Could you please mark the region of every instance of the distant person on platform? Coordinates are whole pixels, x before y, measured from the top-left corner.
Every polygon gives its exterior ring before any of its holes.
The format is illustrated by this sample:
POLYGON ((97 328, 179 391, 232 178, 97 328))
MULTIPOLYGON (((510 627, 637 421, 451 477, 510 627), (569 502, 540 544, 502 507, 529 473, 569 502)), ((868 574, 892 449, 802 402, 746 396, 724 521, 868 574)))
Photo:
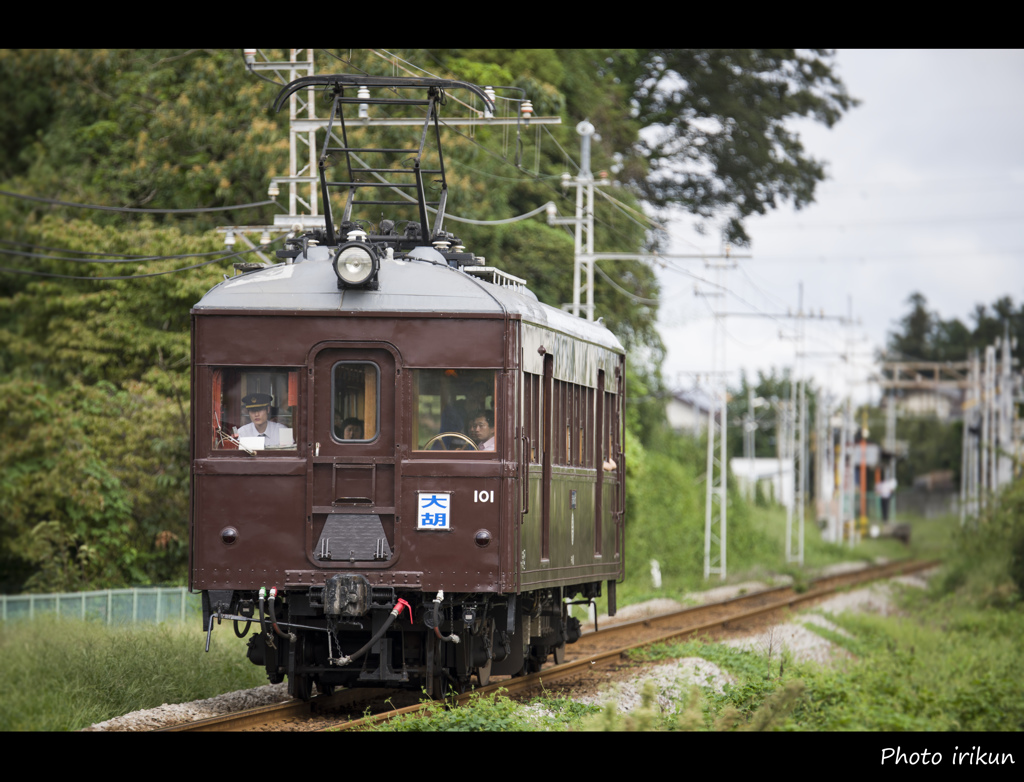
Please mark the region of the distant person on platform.
POLYGON ((883 522, 888 522, 889 516, 890 501, 893 493, 897 485, 897 481, 894 478, 881 481, 876 487, 876 493, 880 499, 882 518, 883 522))
POLYGON ((262 393, 250 393, 243 397, 242 402, 250 418, 250 423, 239 428, 237 434, 238 438, 249 437, 260 437, 264 439, 264 447, 280 447, 281 432, 289 429, 279 423, 269 420, 269 410, 273 398, 268 394, 262 393))

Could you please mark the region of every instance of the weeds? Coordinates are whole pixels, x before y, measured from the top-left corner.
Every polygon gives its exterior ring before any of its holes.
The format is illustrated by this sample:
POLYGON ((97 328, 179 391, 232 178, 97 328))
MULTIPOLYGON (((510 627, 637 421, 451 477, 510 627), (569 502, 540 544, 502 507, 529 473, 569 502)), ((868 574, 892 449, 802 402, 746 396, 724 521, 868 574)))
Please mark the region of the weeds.
POLYGON ((0 625, 0 677, 5 683, 5 695, 0 701, 0 731, 73 731, 139 709, 211 697, 227 692, 267 684, 262 670, 244 660, 244 643, 229 633, 214 634, 209 655, 204 653, 204 636, 200 630, 170 623, 154 626, 109 627, 93 622, 42 616, 29 622, 10 622, 0 625))
POLYGON ((598 707, 577 703, 566 697, 546 697, 534 699, 527 704, 520 704, 507 697, 505 689, 499 689, 495 694, 473 694, 467 703, 457 708, 450 708, 450 704, 424 700, 422 710, 417 714, 404 716, 367 728, 371 731, 395 732, 510 731, 559 731, 578 727, 584 718, 599 711, 598 707))

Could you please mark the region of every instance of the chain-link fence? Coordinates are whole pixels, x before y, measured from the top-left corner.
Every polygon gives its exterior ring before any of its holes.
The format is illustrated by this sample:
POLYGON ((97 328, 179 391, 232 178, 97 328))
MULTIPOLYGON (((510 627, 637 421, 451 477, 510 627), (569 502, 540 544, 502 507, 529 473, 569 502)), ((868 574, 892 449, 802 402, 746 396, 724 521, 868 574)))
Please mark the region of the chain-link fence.
POLYGON ((187 587, 153 587, 94 591, 73 593, 47 594, 0 595, 0 620, 32 619, 42 614, 49 614, 101 621, 107 624, 156 623, 172 620, 187 621, 201 617, 201 595, 188 593, 187 587))

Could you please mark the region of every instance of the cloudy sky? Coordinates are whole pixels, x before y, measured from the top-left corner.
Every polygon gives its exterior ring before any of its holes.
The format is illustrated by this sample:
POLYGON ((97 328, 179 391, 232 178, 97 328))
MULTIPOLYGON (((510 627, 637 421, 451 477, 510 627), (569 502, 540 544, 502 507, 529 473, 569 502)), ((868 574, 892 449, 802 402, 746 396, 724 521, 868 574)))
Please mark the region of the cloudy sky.
MULTIPOLYGON (((674 262, 659 274, 663 285, 660 331, 670 351, 664 374, 674 388, 682 390, 707 381, 707 373, 723 361, 712 354, 712 308, 732 314, 725 318, 725 362, 731 386, 738 384, 741 368, 754 380, 758 371, 795 365, 797 318, 776 316, 798 312, 802 284, 803 311, 826 317, 806 322, 805 375, 840 393, 847 387, 855 399, 878 398, 878 387, 868 383, 874 352, 909 309, 907 297, 919 290, 942 319, 958 317, 970 326, 973 308, 1008 294, 1018 306, 1024 297, 1024 51, 839 50, 836 68, 851 95, 863 101, 830 130, 808 122, 796 126, 810 155, 827 163, 828 180, 819 186, 816 203, 799 212, 787 205, 768 216, 747 221, 752 247, 732 251, 750 257, 719 273, 699 259, 674 262), (728 293, 724 298, 704 295, 714 292, 718 274, 728 293), (838 320, 852 314, 855 325, 845 326, 838 320)), ((720 255, 723 245, 714 229, 703 236, 692 231, 692 218, 681 216, 672 224, 673 253, 720 255)))

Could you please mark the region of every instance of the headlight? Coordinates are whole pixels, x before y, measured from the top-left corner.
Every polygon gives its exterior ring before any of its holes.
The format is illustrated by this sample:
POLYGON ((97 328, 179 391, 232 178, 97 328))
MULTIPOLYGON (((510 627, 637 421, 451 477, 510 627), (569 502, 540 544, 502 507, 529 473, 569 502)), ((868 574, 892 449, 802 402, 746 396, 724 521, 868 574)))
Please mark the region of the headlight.
POLYGON ((339 287, 355 288, 365 286, 375 279, 378 269, 378 260, 372 248, 360 242, 353 242, 341 246, 334 259, 334 268, 339 280, 339 287))

